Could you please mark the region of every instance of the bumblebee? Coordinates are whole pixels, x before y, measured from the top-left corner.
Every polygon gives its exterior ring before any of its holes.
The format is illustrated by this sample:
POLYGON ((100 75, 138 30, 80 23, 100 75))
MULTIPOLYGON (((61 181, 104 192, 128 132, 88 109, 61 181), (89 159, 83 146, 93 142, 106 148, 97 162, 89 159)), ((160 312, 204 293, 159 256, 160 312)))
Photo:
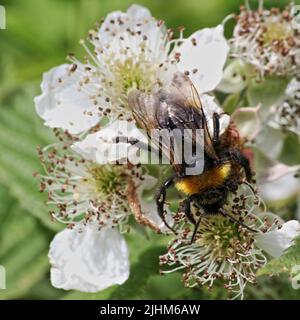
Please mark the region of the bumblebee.
MULTIPOLYGON (((190 222, 195 225, 193 240, 203 216, 220 214, 227 217, 232 221, 250 230, 255 231, 227 213, 223 207, 230 192, 235 192, 244 177, 250 182, 252 178, 252 172, 248 160, 242 153, 238 138, 234 138, 234 130, 231 125, 220 136, 220 117, 219 113, 214 113, 211 120, 213 124, 213 131, 211 135, 208 126, 208 120, 205 114, 197 91, 187 76, 176 72, 169 87, 160 89, 157 93, 150 94, 137 90, 131 91, 128 96, 129 106, 138 125, 147 132, 148 136, 151 137, 151 130, 178 130, 190 129, 194 132, 198 129, 202 129, 203 136, 204 164, 202 173, 197 175, 188 175, 186 170, 190 165, 183 161, 179 163, 175 161, 176 157, 174 146, 168 147, 160 141, 152 141, 162 153, 170 159, 174 172, 161 186, 158 190, 156 196, 157 209, 159 215, 169 229, 175 232, 171 226, 166 222, 164 209, 166 198, 167 189, 174 185, 178 190, 186 196, 181 208, 190 222), (192 214, 192 204, 202 213, 198 219, 192 214)), ((198 143, 191 137, 192 144, 198 143)))

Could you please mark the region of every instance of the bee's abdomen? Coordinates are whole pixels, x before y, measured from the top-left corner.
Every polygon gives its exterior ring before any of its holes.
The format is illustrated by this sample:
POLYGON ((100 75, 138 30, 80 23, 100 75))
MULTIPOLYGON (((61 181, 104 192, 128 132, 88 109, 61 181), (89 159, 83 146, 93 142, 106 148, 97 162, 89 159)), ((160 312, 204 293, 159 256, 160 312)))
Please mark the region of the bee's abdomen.
POLYGON ((177 181, 175 185, 178 190, 188 195, 199 194, 206 191, 210 189, 219 187, 224 184, 224 183, 229 176, 231 171, 231 167, 230 162, 222 165, 208 170, 204 172, 200 175, 192 176, 187 176, 177 181))

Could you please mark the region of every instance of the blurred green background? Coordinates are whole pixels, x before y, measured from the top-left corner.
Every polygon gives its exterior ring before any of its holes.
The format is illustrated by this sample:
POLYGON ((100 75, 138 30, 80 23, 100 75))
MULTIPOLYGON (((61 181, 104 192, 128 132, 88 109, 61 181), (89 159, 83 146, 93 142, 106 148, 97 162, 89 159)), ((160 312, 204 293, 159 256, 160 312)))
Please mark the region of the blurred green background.
MULTIPOLYGON (((167 299, 226 299, 226 293, 222 288, 213 290, 210 294, 206 289, 185 289, 180 280, 180 273, 161 277, 158 273, 158 255, 165 251, 165 240, 161 237, 150 234, 146 237, 140 232, 126 236, 130 247, 132 267, 130 280, 122 287, 113 287, 96 294, 87 294, 54 289, 49 282, 49 267, 47 255, 49 243, 61 226, 51 221, 44 203, 45 197, 38 192, 38 184, 32 173, 40 170, 39 162, 36 155, 36 145, 45 145, 54 140, 51 131, 44 127, 34 110, 33 97, 40 92, 39 86, 43 72, 54 66, 64 63, 66 55, 71 52, 76 53, 79 57, 83 54, 78 42, 96 22, 112 10, 125 10, 132 3, 137 3, 147 6, 157 18, 164 19, 169 27, 186 26, 186 35, 202 27, 216 26, 226 15, 237 11, 243 0, 146 0, 140 1, 114 0, 1 0, 0 4, 6 7, 7 30, 0 30, 0 223, 0 264, 6 268, 7 275, 6 290, 0 290, 0 299, 167 299)), ((300 292, 292 289, 287 278, 278 277, 270 279, 260 278, 257 285, 247 288, 246 298, 257 299, 300 299, 300 292)), ((266 7, 277 5, 282 7, 288 3, 287 0, 265 1, 266 7)), ((250 1, 251 6, 256 7, 257 1, 250 1)), ((225 33, 230 34, 230 23, 225 33)))

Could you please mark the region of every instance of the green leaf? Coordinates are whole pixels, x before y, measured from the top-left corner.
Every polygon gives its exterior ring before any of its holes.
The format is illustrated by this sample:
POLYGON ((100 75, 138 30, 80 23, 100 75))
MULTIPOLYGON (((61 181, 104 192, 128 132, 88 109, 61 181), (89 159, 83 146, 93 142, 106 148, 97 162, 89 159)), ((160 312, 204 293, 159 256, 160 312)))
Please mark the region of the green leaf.
POLYGON ((285 138, 283 142, 283 147, 279 156, 279 161, 291 166, 296 165, 300 163, 300 152, 299 137, 295 134, 291 133, 289 134, 285 134, 285 138))
POLYGON ((249 84, 247 92, 247 96, 250 106, 254 107, 260 104, 262 105, 261 111, 267 112, 269 107, 282 101, 284 97, 285 91, 290 79, 286 78, 282 78, 273 76, 271 76, 260 82, 255 81, 257 80, 252 80, 249 84))
POLYGON ((33 215, 41 220, 44 225, 51 229, 57 230, 61 227, 57 224, 54 224, 47 213, 47 208, 44 204, 45 196, 40 194, 38 190, 38 181, 33 177, 33 173, 41 169, 36 150, 36 145, 45 145, 51 142, 51 137, 47 128, 43 126, 34 109, 33 98, 36 94, 36 84, 25 86, 24 90, 17 95, 11 102, 9 108, 6 103, 0 106, 0 148, 6 152, 0 152, 0 183, 6 185, 11 194, 20 202, 20 205, 33 215))
POLYGON ((283 299, 290 300, 299 300, 299 291, 292 288, 291 282, 287 274, 283 274, 279 277, 260 276, 257 280, 256 285, 247 285, 245 289, 245 299, 248 300, 285 300, 283 299))
POLYGON ((43 251, 39 256, 30 257, 34 260, 27 264, 25 268, 18 273, 13 275, 7 274, 9 275, 6 286, 7 286, 6 290, 2 290, 0 293, 0 299, 14 299, 19 298, 26 294, 34 284, 44 278, 46 273, 48 276, 49 263, 47 257, 47 251, 43 251))
POLYGON ((65 292, 66 291, 55 288, 51 285, 50 280, 49 273, 47 272, 42 279, 35 284, 35 285, 30 288, 30 291, 27 292, 25 298, 31 300, 41 300, 39 299, 48 300, 52 300, 59 299, 65 292))
POLYGON ((110 297, 110 299, 139 299, 143 297, 144 291, 148 281, 148 279, 151 275, 159 273, 159 256, 165 251, 165 247, 153 247, 144 252, 140 257, 140 260, 131 267, 131 274, 129 280, 123 285, 119 287, 114 291, 110 297))
POLYGON ((27 291, 45 276, 49 268, 49 264, 47 256, 48 250, 48 243, 53 234, 41 226, 38 220, 21 208, 17 201, 10 195, 8 189, 0 185, 1 207, 0 220, 1 218, 0 231, 0 265, 5 266, 6 276, 6 290, 0 290, 0 299, 9 299, 20 298, 27 293, 27 291))
POLYGON ((271 260, 267 265, 259 270, 257 274, 258 276, 265 275, 271 275, 283 273, 287 273, 291 275, 293 275, 293 268, 296 266, 300 266, 300 237, 299 237, 295 240, 295 244, 290 247, 283 255, 276 259, 271 260))
POLYGON ((223 108, 224 112, 226 112, 230 114, 239 106, 237 105, 240 99, 240 93, 235 93, 233 94, 228 95, 223 104, 223 108))

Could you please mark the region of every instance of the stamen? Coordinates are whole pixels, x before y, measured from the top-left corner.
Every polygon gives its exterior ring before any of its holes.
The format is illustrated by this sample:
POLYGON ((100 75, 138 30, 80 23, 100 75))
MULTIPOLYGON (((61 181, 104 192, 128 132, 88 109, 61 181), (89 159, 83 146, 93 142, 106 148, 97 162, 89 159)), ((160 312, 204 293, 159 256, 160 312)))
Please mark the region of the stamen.
MULTIPOLYGON (((189 287, 194 287, 198 285, 205 285, 211 288, 217 279, 223 279, 225 286, 230 293, 233 293, 233 298, 243 298, 243 291, 247 283, 254 283, 256 270, 262 267, 267 261, 261 249, 255 247, 255 234, 231 222, 227 218, 220 216, 204 216, 198 231, 195 236, 195 242, 189 243, 193 235, 193 231, 187 219, 185 223, 181 222, 177 224, 177 231, 179 235, 171 241, 166 254, 160 257, 160 262, 162 266, 168 265, 167 270, 160 271, 163 273, 169 273, 176 270, 184 270, 183 279, 184 284, 189 287)), ((256 206, 261 202, 257 200, 258 196, 253 187, 243 183, 238 190, 238 193, 229 199, 229 204, 225 207, 236 219, 240 218, 243 223, 262 234, 265 230, 269 231, 276 227, 275 222, 270 223, 268 219, 263 221, 254 214, 254 206, 256 211, 261 210, 256 206)))
MULTIPOLYGON (((92 162, 83 160, 80 156, 70 152, 68 147, 66 151, 62 146, 56 144, 39 151, 40 158, 42 162, 46 174, 40 176, 41 180, 42 190, 48 192, 48 204, 50 208, 51 215, 57 220, 63 223, 77 223, 83 220, 87 221, 98 221, 100 228, 108 225, 113 226, 125 224, 130 213, 127 197, 128 179, 129 173, 126 166, 110 165, 99 165, 92 162)), ((140 173, 136 172, 136 179, 140 179, 140 173)))

